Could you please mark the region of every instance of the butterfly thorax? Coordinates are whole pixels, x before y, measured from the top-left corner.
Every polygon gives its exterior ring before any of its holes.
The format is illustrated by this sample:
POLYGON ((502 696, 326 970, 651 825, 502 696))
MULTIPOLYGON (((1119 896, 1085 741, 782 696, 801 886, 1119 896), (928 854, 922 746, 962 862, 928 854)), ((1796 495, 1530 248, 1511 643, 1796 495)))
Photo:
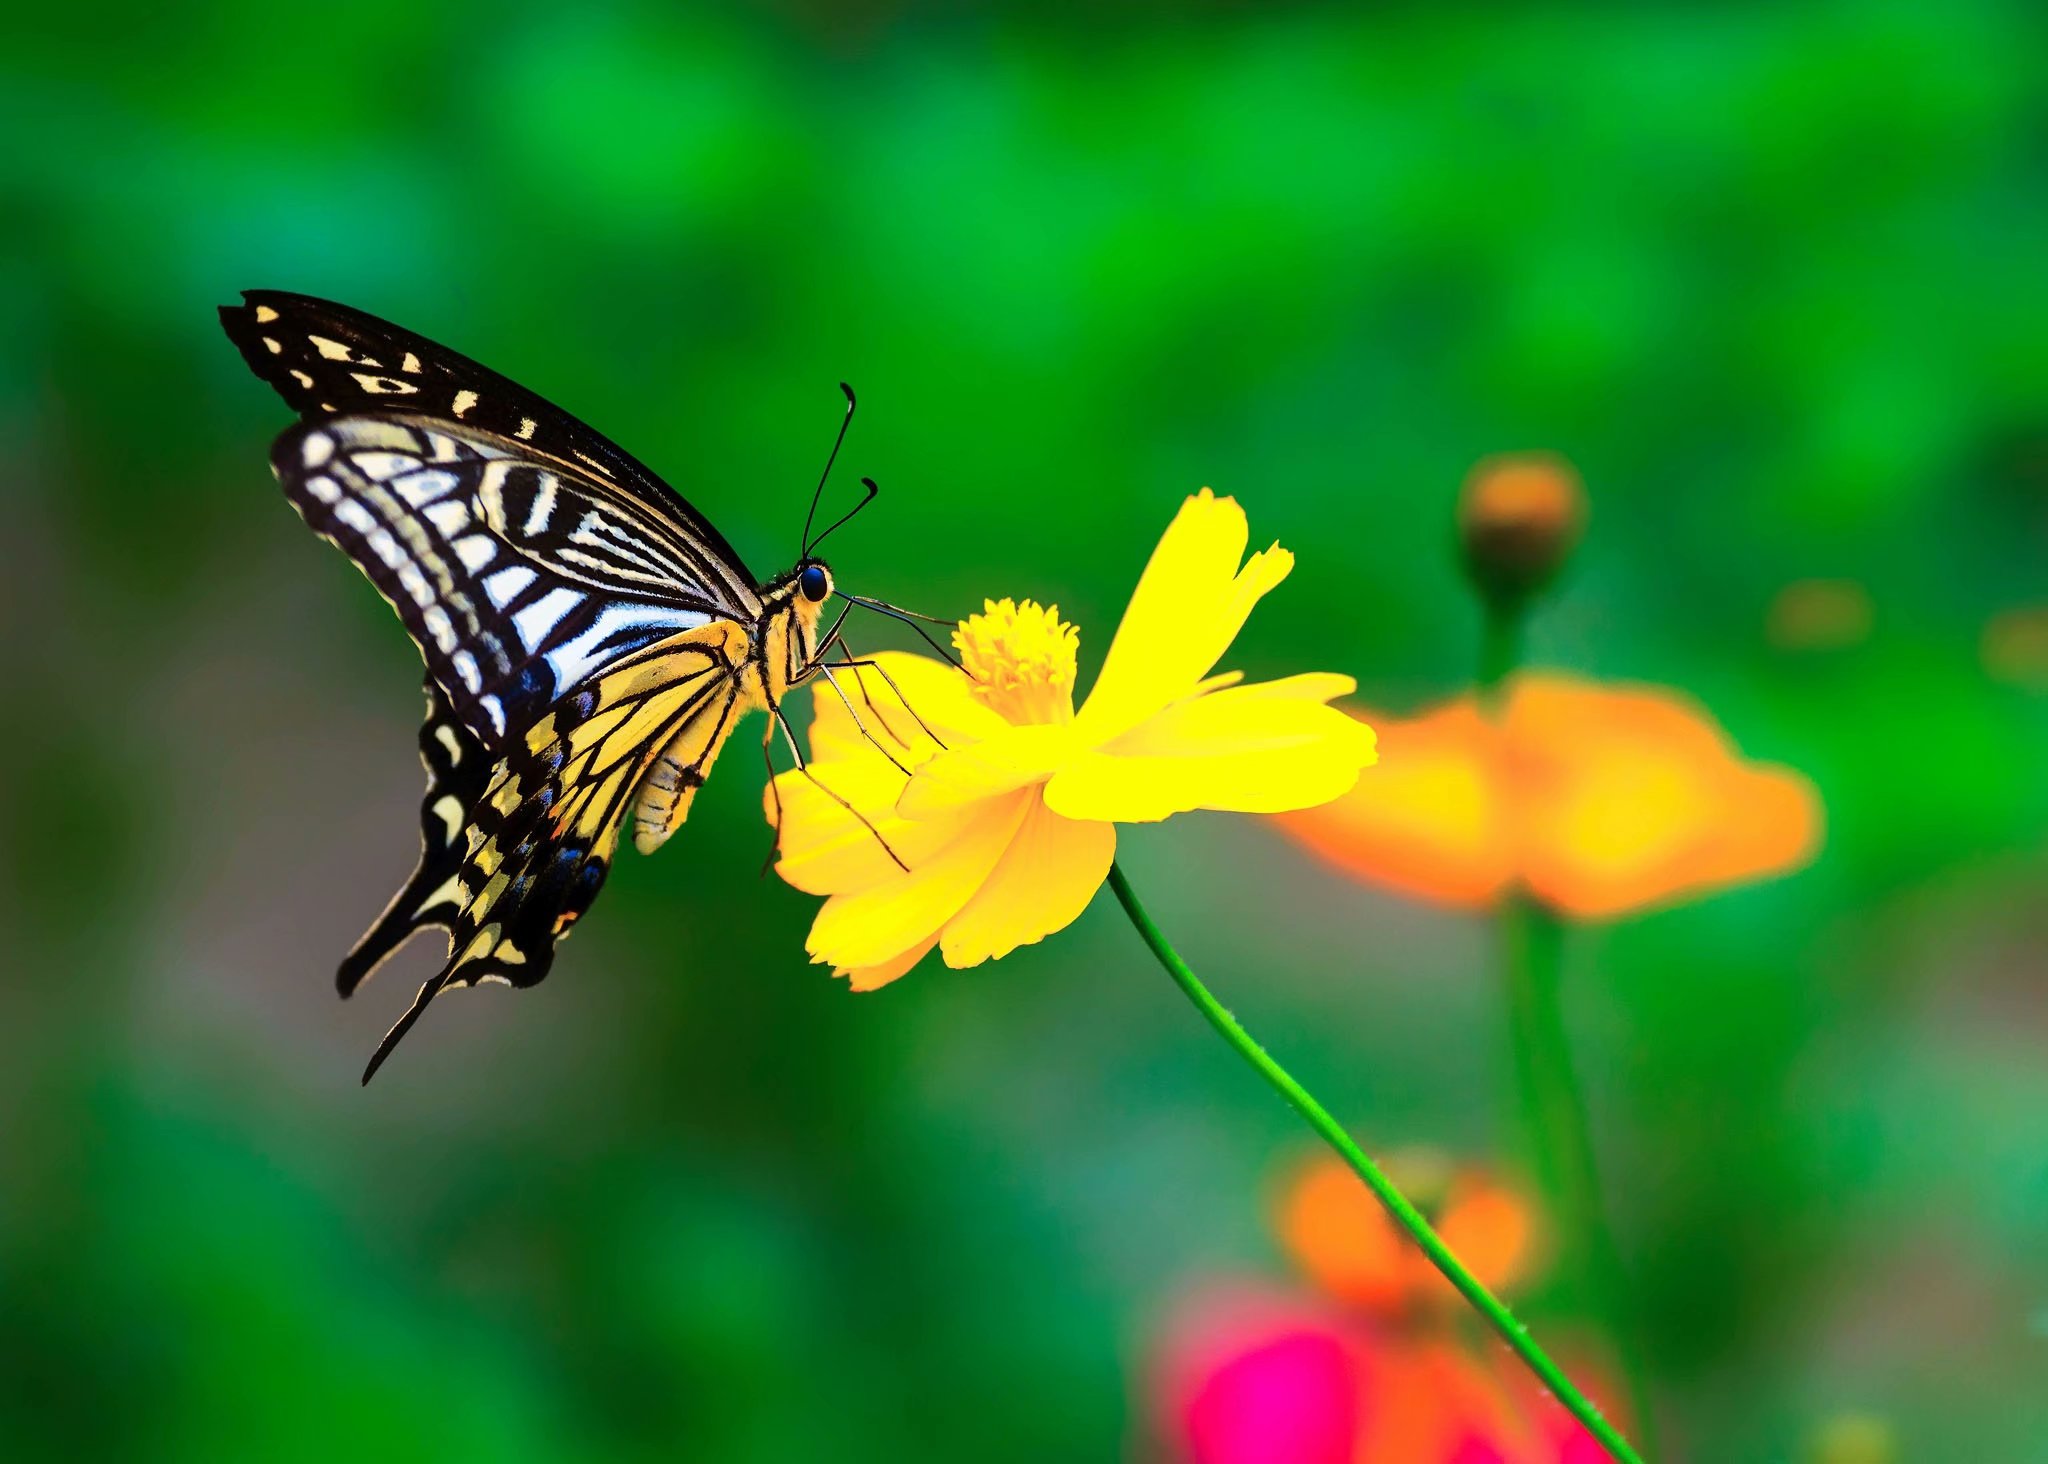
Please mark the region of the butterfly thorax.
POLYGON ((779 704, 790 688, 808 678, 818 653, 818 628, 825 600, 833 592, 830 572, 821 561, 809 560, 768 582, 759 592, 763 608, 751 632, 754 654, 764 680, 762 690, 768 702, 779 704))

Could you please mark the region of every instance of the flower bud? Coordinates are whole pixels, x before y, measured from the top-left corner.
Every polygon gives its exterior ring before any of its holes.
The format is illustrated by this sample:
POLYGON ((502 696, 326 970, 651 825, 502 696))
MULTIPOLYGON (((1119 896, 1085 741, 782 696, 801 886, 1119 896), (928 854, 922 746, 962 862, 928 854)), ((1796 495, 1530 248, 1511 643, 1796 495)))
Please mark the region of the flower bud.
POLYGON ((1588 509, 1579 473, 1563 458, 1550 452, 1496 455, 1480 461, 1467 476, 1460 499, 1457 519, 1466 571, 1487 602, 1497 610, 1517 610, 1549 584, 1571 554, 1583 532, 1588 509))

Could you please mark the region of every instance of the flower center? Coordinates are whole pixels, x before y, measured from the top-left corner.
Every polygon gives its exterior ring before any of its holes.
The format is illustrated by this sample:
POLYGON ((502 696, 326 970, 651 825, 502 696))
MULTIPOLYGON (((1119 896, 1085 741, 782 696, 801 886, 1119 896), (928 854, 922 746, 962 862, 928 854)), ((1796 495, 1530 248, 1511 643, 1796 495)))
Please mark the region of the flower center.
POLYGON ((953 642, 972 681, 971 695, 1014 725, 1064 722, 1072 719, 1078 643, 1077 628, 1060 621, 1056 606, 1046 607, 1028 599, 1020 603, 1007 599, 986 602, 984 611, 969 617, 954 631, 953 642))

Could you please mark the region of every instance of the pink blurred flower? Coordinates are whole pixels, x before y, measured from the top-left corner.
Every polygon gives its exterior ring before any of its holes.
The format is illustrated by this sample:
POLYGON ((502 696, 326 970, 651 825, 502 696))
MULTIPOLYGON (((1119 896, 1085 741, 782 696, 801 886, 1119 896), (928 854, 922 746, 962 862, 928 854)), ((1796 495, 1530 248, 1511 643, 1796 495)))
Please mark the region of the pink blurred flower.
POLYGON ((1351 1464, 1364 1401, 1360 1384, 1368 1360, 1340 1317, 1302 1299, 1233 1288, 1200 1298, 1170 1325, 1160 1366, 1161 1432, 1191 1464, 1351 1464))

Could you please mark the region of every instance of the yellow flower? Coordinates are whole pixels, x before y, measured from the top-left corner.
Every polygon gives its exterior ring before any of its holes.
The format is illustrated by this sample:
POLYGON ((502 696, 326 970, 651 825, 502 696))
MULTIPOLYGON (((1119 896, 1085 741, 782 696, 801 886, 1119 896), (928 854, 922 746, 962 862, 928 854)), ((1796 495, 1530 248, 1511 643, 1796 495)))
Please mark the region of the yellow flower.
POLYGON ((1079 916, 1109 872, 1118 822, 1154 821, 1195 808, 1270 813, 1311 807, 1344 794, 1375 759, 1373 731, 1325 703, 1354 689, 1351 677, 1317 673, 1240 686, 1241 672, 1209 676, 1258 601, 1290 572, 1294 556, 1277 545, 1245 558, 1249 527, 1238 503, 1205 490, 1185 502, 1149 561, 1085 705, 1074 709, 1078 632, 1051 607, 1001 600, 961 624, 953 639, 967 674, 930 658, 887 652, 873 669, 837 673, 846 701, 827 683, 815 686, 811 774, 780 774, 768 799, 782 808, 779 874, 798 889, 826 896, 806 949, 864 991, 898 978, 937 945, 948 966, 970 967, 1061 930, 1079 916))

